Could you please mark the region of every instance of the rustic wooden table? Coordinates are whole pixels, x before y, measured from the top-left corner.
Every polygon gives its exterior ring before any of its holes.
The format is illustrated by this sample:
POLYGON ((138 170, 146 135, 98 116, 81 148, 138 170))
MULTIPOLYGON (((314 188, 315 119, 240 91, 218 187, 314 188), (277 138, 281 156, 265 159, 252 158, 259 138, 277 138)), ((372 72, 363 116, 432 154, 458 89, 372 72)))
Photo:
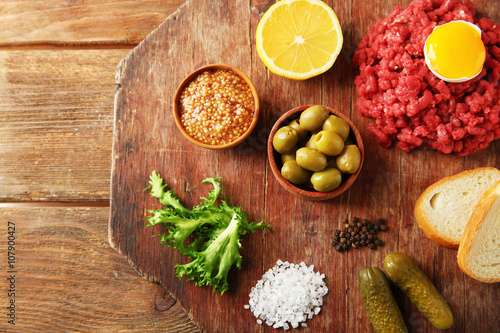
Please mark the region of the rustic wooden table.
POLYGON ((108 242, 109 193, 116 65, 134 47, 181 5, 184 0, 137 0, 127 1, 93 0, 86 1, 28 0, 28 1, 0 1, 0 229, 1 277, 0 290, 0 331, 17 332, 31 332, 198 331, 197 327, 191 323, 185 310, 168 296, 163 288, 142 278, 129 264, 126 259, 111 248, 108 242), (8 290, 7 277, 7 229, 9 221, 15 224, 16 315, 15 326, 7 323, 8 290))
MULTIPOLYGON (((17 332, 105 332, 150 331, 197 332, 209 327, 225 327, 223 321, 216 325, 200 325, 191 320, 192 310, 183 308, 167 289, 144 279, 129 265, 128 258, 117 253, 108 243, 108 232, 115 76, 117 64, 142 40, 180 6, 183 0, 136 0, 122 1, 100 0, 79 1, 41 0, 11 1, 5 0, 0 3, 0 265, 0 331, 17 332), (15 298, 15 318, 10 318, 9 301, 15 298), (8 253, 8 240, 16 242, 13 255, 8 253), (16 233, 8 234, 8 226, 14 226, 16 233), (15 282, 7 280, 15 274, 15 282), (7 322, 14 319, 15 326, 7 322)), ((381 196, 352 198, 347 194, 332 203, 342 214, 353 211, 363 214, 386 216, 397 226, 394 243, 373 257, 380 261, 388 250, 405 250, 422 255, 431 254, 432 262, 425 262, 424 269, 435 279, 450 301, 457 317, 454 332, 500 332, 499 306, 500 289, 498 284, 486 286, 466 277, 457 269, 453 250, 442 248, 427 240, 415 225, 411 215, 412 199, 427 185, 441 176, 484 165, 500 167, 499 142, 494 143, 487 150, 459 160, 421 151, 417 165, 408 154, 379 148, 363 128, 368 148, 378 150, 369 156, 387 176, 375 179, 361 175, 359 189, 381 196), (414 171, 431 170, 427 179, 414 179, 414 171), (381 186, 399 194, 399 199, 373 189, 381 186), (408 189, 407 182, 419 185, 408 189)), ((328 319, 341 324, 332 328, 333 332, 365 331, 369 328, 352 277, 362 265, 373 265, 373 259, 358 253, 338 260, 338 272, 325 272, 343 293, 354 292, 334 306, 341 320, 328 319)), ((389 13, 396 4, 404 6, 411 1, 347 1, 326 1, 335 9, 347 34, 346 45, 352 49, 369 27, 389 13), (361 26, 353 26, 352 22, 362 22, 361 26), (371 13, 359 18, 360 13, 371 13)), ((278 90, 268 92, 275 100, 264 101, 266 125, 280 108, 268 110, 282 102, 284 106, 311 103, 316 96, 304 96, 293 102, 286 101, 278 90)), ((291 236, 290 241, 300 244, 305 240, 329 241, 329 234, 316 238, 317 224, 299 225, 301 235, 291 236)), ((408 302, 404 300, 413 331, 432 331, 408 302)), ((475 1, 481 11, 500 22, 500 1, 475 1)), ((254 23, 273 1, 246 1, 254 23)), ((304 202, 303 221, 314 221, 325 208, 324 203, 313 209, 304 202)), ((333 98, 321 97, 331 105, 351 103, 337 100, 350 95, 349 91, 335 91, 333 98)), ((273 184, 271 195, 284 195, 277 185, 273 184)), ((284 230, 281 224, 274 227, 275 236, 284 230)), ((272 245, 268 241, 261 251, 270 252, 272 245)), ((270 208, 266 214, 276 217, 279 212, 270 208)), ((223 314, 215 314, 214 320, 227 320, 223 314)), ((253 51, 255 68, 262 67, 253 51)), ((312 246, 306 249, 310 258, 316 249, 312 246)), ((287 197, 286 203, 302 204, 287 197)), ((263 74, 253 74, 264 83, 263 74)), ((336 76, 334 82, 342 82, 343 78, 336 76)), ((362 122, 361 118, 353 112, 353 117, 362 122)), ((268 89, 276 89, 274 82, 268 89)))

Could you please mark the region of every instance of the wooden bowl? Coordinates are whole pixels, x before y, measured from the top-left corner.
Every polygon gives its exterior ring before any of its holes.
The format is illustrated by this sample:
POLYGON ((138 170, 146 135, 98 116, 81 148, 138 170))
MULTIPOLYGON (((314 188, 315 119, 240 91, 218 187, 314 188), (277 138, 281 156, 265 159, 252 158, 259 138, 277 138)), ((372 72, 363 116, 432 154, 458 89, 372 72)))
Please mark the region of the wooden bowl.
POLYGON ((242 142, 248 137, 255 127, 258 119, 260 106, 259 105, 259 99, 255 87, 250 79, 245 74, 235 67, 223 64, 214 64, 205 66, 199 68, 187 76, 179 85, 175 93, 173 101, 173 113, 176 124, 181 133, 190 141, 202 147, 210 149, 227 149, 236 146, 242 142), (218 70, 228 70, 242 78, 250 88, 254 99, 254 104, 255 106, 253 118, 251 123, 247 130, 235 140, 229 143, 221 145, 213 145, 207 144, 196 139, 189 134, 181 123, 179 112, 179 100, 184 87, 188 84, 200 74, 205 71, 213 71, 218 70))
POLYGON ((274 135, 279 128, 286 125, 295 119, 299 118, 301 112, 312 105, 304 105, 291 110, 282 115, 275 123, 270 133, 268 141, 267 149, 269 161, 273 174, 281 185, 289 192, 301 198, 314 201, 321 201, 330 199, 335 197, 346 191, 354 182, 361 171, 364 159, 364 146, 359 132, 355 125, 350 120, 350 119, 341 113, 331 108, 326 107, 330 113, 335 115, 345 120, 350 125, 352 135, 353 134, 361 154, 361 159, 359 169, 342 182, 340 186, 334 190, 329 192, 320 192, 295 185, 286 180, 281 173, 281 163, 280 154, 274 150, 272 142, 274 135))

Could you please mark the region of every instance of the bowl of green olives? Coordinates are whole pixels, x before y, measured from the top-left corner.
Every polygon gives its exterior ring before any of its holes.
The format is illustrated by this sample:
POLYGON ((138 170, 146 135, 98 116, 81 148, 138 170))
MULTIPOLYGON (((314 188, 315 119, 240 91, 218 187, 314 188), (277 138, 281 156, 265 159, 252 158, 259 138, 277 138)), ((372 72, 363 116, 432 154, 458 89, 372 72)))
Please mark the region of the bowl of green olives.
POLYGON ((327 200, 335 197, 346 191, 353 184, 360 172, 364 161, 364 147, 359 131, 349 118, 334 109, 320 105, 305 105, 293 109, 282 115, 273 126, 270 133, 268 143, 268 158, 273 173, 279 183, 288 191, 301 198, 317 201, 327 200))

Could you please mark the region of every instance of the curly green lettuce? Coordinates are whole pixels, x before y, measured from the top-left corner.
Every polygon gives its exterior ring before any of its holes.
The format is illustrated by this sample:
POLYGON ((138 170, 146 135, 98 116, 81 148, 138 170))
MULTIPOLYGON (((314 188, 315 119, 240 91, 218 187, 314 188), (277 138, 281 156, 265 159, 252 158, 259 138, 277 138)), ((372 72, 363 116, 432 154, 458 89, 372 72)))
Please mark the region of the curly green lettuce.
POLYGON ((161 176, 154 171, 150 177, 149 185, 145 190, 150 190, 150 195, 158 200, 165 208, 147 211, 152 215, 147 217, 147 228, 160 224, 165 227, 166 233, 155 236, 160 238, 161 244, 175 248, 193 260, 185 265, 176 264, 176 271, 179 278, 186 275, 188 280, 195 280, 195 284, 201 286, 205 285, 211 286, 222 294, 228 290, 228 274, 233 264, 240 270, 242 257, 238 250, 242 248, 240 240, 242 236, 249 232, 253 232, 260 228, 268 229, 268 225, 262 221, 258 223, 253 222, 249 223, 246 213, 241 208, 229 204, 221 193, 220 178, 206 178, 201 184, 210 183, 215 188, 209 192, 208 198, 201 197, 202 203, 190 209, 184 207, 173 191, 168 189, 161 176), (220 198, 220 204, 216 206, 216 201, 220 198))

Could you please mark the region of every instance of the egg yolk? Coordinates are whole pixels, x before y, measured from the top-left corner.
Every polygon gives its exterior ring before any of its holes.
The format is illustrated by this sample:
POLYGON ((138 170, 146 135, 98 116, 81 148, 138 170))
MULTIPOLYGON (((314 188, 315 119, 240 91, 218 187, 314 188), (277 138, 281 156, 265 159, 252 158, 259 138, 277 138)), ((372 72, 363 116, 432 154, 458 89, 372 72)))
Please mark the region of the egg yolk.
POLYGON ((481 72, 485 59, 485 47, 481 39, 481 33, 472 25, 462 21, 455 21, 436 27, 427 40, 425 46, 430 67, 436 72, 442 76, 449 79, 472 78, 481 72))

